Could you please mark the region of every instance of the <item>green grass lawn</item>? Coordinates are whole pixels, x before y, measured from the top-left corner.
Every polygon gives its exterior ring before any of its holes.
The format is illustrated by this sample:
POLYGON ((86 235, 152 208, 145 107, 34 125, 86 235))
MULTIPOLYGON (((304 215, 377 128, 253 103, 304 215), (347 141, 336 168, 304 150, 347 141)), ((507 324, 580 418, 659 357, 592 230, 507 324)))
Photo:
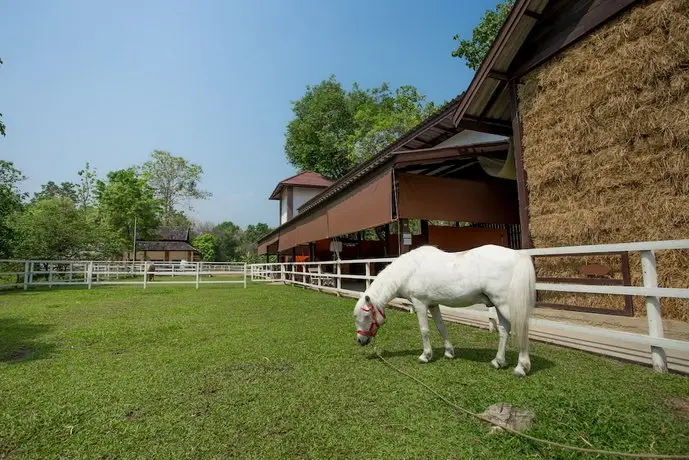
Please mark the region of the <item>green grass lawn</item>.
MULTIPOLYGON (((158 286, 148 289, 124 286, 100 287, 91 290, 68 288, 0 294, 0 458, 168 459, 187 458, 460 458, 465 459, 578 458, 578 454, 565 453, 505 434, 489 435, 489 425, 456 413, 417 384, 395 372, 373 356, 372 350, 354 344, 353 301, 291 287, 251 285, 246 290, 239 286, 158 286)), ((521 380, 511 376, 516 353, 509 347, 510 368, 497 372, 489 366, 497 345, 497 334, 452 324, 448 327, 458 353, 455 360, 442 359, 442 341, 434 330, 435 361, 426 365, 416 364, 421 345, 416 317, 408 313, 391 311, 378 343, 393 364, 419 377, 467 409, 480 412, 492 404, 505 402, 534 410, 537 418, 529 434, 586 447, 674 454, 689 454, 689 377, 657 374, 647 368, 537 343, 532 344, 533 374, 521 380)))

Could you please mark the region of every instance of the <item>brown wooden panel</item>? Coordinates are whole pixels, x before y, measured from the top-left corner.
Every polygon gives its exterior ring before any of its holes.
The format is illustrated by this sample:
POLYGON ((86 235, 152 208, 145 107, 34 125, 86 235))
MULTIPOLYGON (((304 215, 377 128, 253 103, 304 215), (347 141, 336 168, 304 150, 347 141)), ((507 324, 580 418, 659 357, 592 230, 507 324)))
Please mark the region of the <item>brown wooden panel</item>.
POLYGON ((296 244, 306 244, 328 238, 328 219, 326 211, 322 211, 322 212, 312 217, 308 220, 300 224, 296 228, 297 233, 296 240, 296 244))
POLYGON ((389 171, 375 178, 359 187, 333 206, 328 209, 327 213, 329 232, 329 237, 335 237, 375 227, 389 223, 392 219, 392 183, 391 172, 389 171))
POLYGON ((399 191, 398 214, 399 218, 414 218, 430 220, 438 220, 461 221, 477 223, 519 223, 519 218, 516 185, 514 181, 490 178, 483 181, 450 179, 410 174, 399 174, 399 191))
POLYGON ((288 249, 294 248, 297 244, 297 231, 296 226, 292 228, 283 230, 280 231, 279 244, 279 251, 282 252, 288 249))
POLYGON ((508 236, 506 231, 502 229, 498 229, 471 227, 429 226, 429 244, 446 251, 462 251, 488 244, 493 244, 508 247, 508 236))

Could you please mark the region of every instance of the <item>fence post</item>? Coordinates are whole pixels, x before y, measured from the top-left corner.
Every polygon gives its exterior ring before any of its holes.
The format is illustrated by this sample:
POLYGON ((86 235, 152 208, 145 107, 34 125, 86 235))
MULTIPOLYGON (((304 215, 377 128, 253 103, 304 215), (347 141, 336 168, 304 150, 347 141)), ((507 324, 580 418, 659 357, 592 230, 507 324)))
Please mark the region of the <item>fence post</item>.
MULTIPOLYGON (((664 337, 664 331, 660 307, 660 298, 653 296, 646 296, 645 301, 649 330, 649 336, 660 338, 664 337)), ((644 287, 649 288, 657 288, 657 275, 655 253, 651 250, 641 251, 641 261, 644 287)), ((667 358, 664 349, 660 347, 651 346, 652 360, 654 370, 663 373, 667 372, 667 358)))
POLYGON ((200 275, 200 262, 197 262, 196 265, 196 273, 195 286, 197 290, 199 289, 200 275))
POLYGON ((26 261, 25 263, 24 272, 24 284, 23 286, 24 290, 28 290, 29 278, 30 262, 26 261))
POLYGON ((341 267, 341 263, 339 259, 337 262, 337 285, 336 283, 337 289, 337 294, 339 297, 340 293, 341 288, 342 290, 341 276, 342 272, 341 267))
POLYGON ((69 270, 68 281, 71 283, 73 280, 73 263, 70 262, 69 265, 69 270))
POLYGON ((32 262, 30 262, 29 275, 29 284, 33 284, 33 274, 35 270, 35 264, 32 260, 32 262))
POLYGON ((280 279, 283 283, 283 285, 286 281, 285 265, 284 264, 280 264, 280 279))
POLYGON ((244 267, 244 288, 248 287, 247 286, 247 265, 245 262, 244 267))
POLYGON ((91 260, 88 264, 87 271, 87 277, 88 289, 90 290, 92 287, 93 264, 93 263, 91 260))
POLYGON ((320 264, 317 265, 318 281, 318 290, 321 291, 322 283, 322 265, 320 264))
POLYGON ((49 272, 48 276, 49 288, 52 288, 53 270, 53 265, 54 264, 50 263, 48 265, 48 270, 49 272))
POLYGON ((365 266, 366 282, 366 290, 368 290, 370 286, 370 280, 369 278, 371 274, 370 266, 370 262, 366 262, 365 266))
POLYGON ((147 283, 148 273, 147 264, 148 263, 144 262, 143 267, 143 275, 144 279, 143 280, 143 289, 146 289, 147 287, 147 283))

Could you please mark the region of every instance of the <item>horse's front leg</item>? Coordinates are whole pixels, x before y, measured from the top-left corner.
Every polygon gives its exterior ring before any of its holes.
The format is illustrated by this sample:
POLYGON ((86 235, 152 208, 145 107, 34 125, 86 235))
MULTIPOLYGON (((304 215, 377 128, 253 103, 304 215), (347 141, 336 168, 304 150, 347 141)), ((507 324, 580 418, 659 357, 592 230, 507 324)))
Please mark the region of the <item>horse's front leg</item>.
POLYGON ((449 339, 448 332, 444 324, 440 310, 439 305, 434 305, 429 307, 434 320, 438 331, 441 335, 444 341, 444 345, 446 350, 444 356, 449 359, 455 358, 455 353, 454 348, 449 339))
POLYGON ((412 302, 418 318, 421 336, 423 344, 423 352, 418 359, 420 363, 428 363, 432 357, 432 349, 430 341, 430 335, 428 323, 428 309, 425 304, 417 300, 412 300, 412 302))

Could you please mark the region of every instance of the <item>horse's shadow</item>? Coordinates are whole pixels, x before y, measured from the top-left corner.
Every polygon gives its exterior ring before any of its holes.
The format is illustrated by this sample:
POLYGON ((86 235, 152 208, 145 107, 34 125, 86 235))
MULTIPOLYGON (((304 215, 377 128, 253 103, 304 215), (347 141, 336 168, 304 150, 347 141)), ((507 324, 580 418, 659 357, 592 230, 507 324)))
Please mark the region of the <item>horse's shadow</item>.
MULTIPOLYGON (((497 349, 487 348, 483 348, 459 347, 455 346, 455 360, 464 360, 481 363, 490 363, 496 354, 497 349)), ((555 367, 555 363, 552 361, 534 354, 530 354, 531 366, 530 374, 555 367)), ((405 357, 410 356, 417 357, 421 355, 422 349, 395 350, 394 351, 382 350, 381 353, 384 358, 397 357, 405 357)), ((517 350, 506 350, 506 362, 509 364, 503 369, 508 369, 517 364, 518 354, 517 350)), ((430 363, 440 360, 445 359, 443 355, 446 350, 442 347, 433 348, 433 356, 430 363)), ((378 359, 377 354, 372 353, 366 359, 378 359)))

